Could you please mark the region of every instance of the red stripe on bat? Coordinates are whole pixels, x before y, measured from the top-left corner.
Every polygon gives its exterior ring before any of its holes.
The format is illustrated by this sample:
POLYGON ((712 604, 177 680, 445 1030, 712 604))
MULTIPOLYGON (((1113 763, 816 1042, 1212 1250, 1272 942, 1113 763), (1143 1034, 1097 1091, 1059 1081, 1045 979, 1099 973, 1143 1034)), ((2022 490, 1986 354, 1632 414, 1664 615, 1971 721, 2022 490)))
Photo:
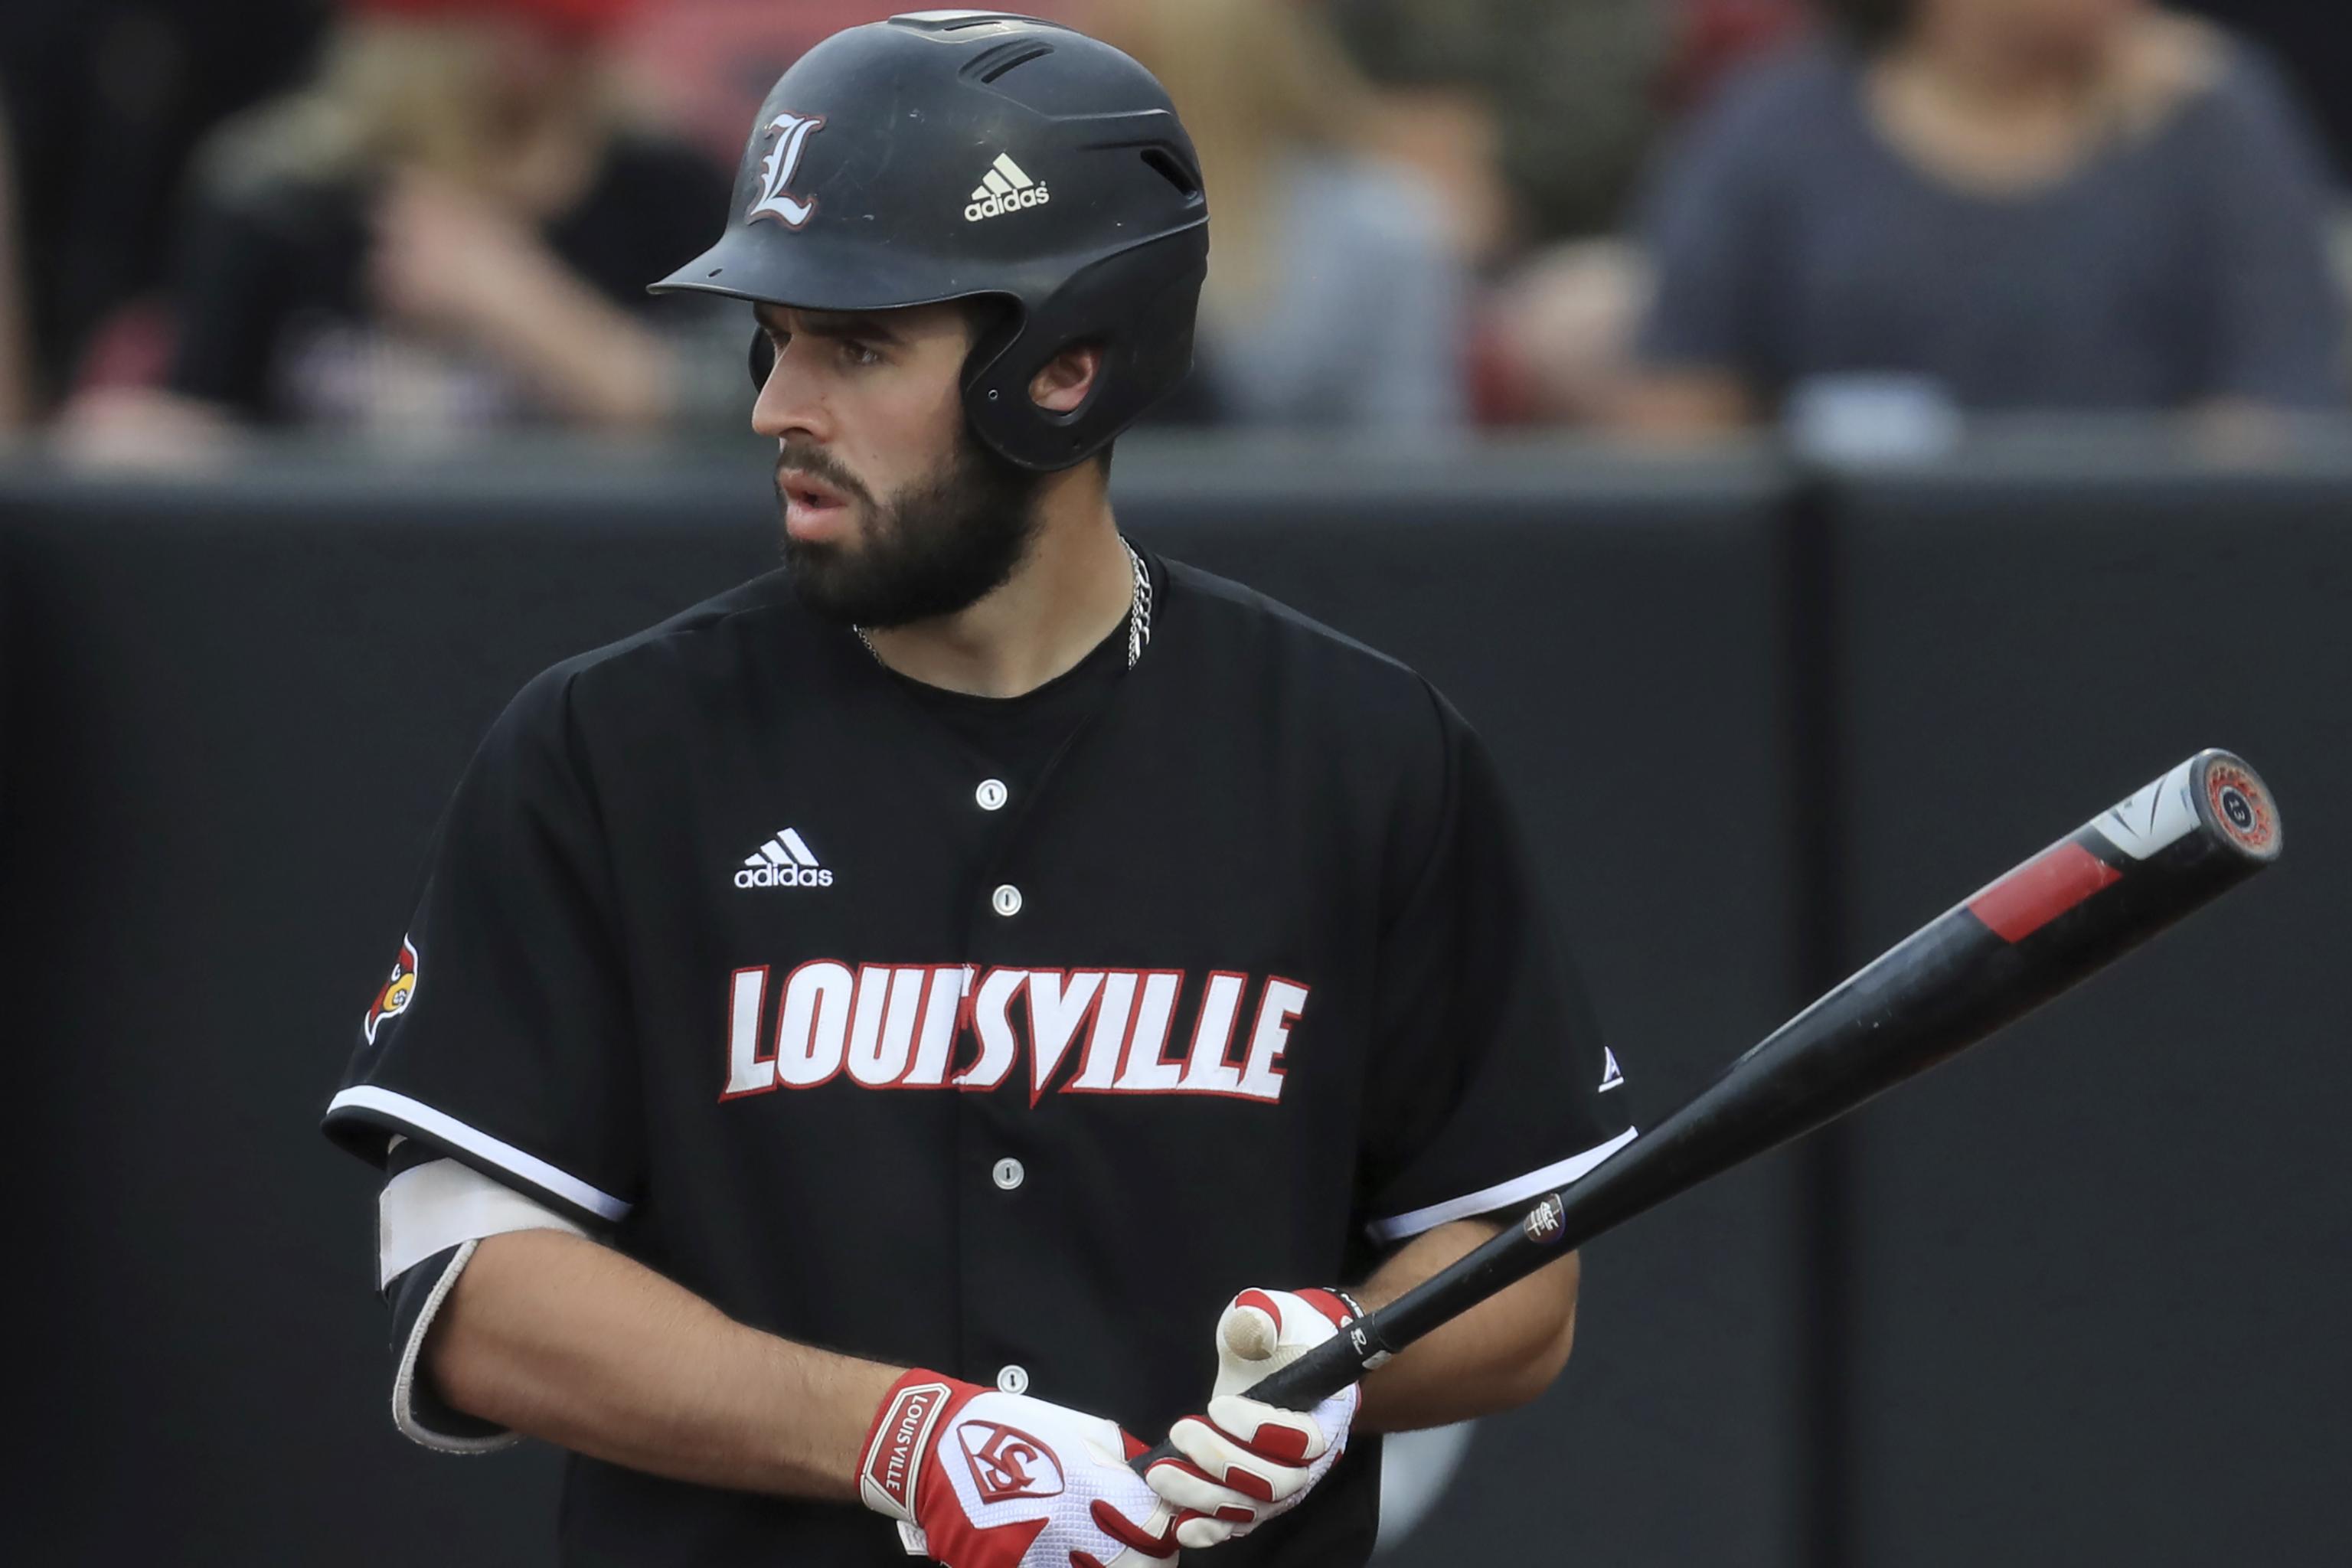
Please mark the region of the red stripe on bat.
POLYGON ((1967 906, 1989 929, 2013 944, 2120 879, 2122 874, 2073 841, 2061 843, 2020 867, 1971 899, 1967 906))

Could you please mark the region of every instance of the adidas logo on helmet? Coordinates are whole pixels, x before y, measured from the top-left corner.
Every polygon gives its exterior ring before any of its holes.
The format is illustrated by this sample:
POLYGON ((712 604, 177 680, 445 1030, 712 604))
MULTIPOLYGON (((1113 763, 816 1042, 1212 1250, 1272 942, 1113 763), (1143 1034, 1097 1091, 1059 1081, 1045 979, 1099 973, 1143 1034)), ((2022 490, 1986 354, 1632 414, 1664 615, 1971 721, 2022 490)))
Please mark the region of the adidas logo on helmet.
POLYGON ((982 184, 975 187, 963 215, 969 223, 1049 204, 1050 195, 1046 185, 1032 180, 1008 154, 999 154, 983 176, 982 184))

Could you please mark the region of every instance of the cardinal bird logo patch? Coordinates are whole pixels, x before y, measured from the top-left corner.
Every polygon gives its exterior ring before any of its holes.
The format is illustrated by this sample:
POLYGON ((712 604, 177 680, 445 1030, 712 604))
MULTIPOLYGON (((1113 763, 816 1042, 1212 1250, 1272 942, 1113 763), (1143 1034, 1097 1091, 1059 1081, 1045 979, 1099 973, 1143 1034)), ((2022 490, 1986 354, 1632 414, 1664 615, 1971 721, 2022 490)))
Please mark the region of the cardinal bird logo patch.
POLYGON ((373 1046, 383 1024, 404 1012, 413 999, 417 984, 418 956, 413 942, 404 936, 398 960, 370 1009, 363 1026, 366 1041, 373 1046))

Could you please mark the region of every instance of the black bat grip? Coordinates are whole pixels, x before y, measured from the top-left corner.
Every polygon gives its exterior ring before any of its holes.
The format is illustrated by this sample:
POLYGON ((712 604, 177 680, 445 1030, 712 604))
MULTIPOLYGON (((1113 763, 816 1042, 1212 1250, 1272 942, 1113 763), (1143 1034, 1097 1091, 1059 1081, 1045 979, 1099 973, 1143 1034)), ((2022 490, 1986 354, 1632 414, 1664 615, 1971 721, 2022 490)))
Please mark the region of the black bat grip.
MULTIPOLYGON (((1307 1411, 1360 1378, 1369 1363, 1377 1364, 1394 1352, 1379 1335, 1379 1312, 1354 1321, 1339 1332, 1245 1390, 1244 1396, 1287 1410, 1307 1411)), ((1129 1462, 1139 1475, 1145 1475, 1155 1462, 1183 1458, 1171 1444, 1164 1442, 1129 1462)))
POLYGON ((1391 1352, 1378 1337, 1376 1319, 1370 1314, 1349 1326, 1365 1330, 1365 1348, 1359 1348, 1346 1329, 1249 1387, 1244 1396, 1286 1410, 1307 1412, 1361 1376, 1368 1362, 1382 1361, 1391 1352))
MULTIPOLYGON (((1308 1411, 1379 1365, 1449 1314, 1441 1313, 1430 1323, 1393 1342, 1384 1326, 1402 1309, 1430 1297, 1433 1287, 1518 1232, 1512 1230, 1480 1247, 1431 1281, 1426 1281, 1386 1308, 1353 1320, 1332 1337, 1246 1389, 1244 1396, 1286 1410, 1308 1411)), ((1129 1462, 1139 1476, 1159 1461, 1183 1458, 1171 1444, 1164 1442, 1129 1462)))

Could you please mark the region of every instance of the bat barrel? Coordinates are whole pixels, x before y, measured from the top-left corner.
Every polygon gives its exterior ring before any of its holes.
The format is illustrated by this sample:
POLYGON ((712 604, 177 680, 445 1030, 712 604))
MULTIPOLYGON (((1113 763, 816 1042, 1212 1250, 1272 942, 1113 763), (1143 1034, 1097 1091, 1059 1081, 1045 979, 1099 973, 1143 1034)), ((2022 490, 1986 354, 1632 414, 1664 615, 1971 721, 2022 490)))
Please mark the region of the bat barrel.
POLYGON ((1563 1254, 1696 1184, 1830 1121, 2006 1026, 2276 860, 2284 843, 2279 814, 2269 790, 2242 758, 2211 749, 2198 753, 1904 940, 1737 1059, 1707 1089, 1568 1189, 1548 1195, 1518 1224, 1252 1388, 1251 1396, 1292 1409, 1308 1408, 1460 1312, 1563 1254))

